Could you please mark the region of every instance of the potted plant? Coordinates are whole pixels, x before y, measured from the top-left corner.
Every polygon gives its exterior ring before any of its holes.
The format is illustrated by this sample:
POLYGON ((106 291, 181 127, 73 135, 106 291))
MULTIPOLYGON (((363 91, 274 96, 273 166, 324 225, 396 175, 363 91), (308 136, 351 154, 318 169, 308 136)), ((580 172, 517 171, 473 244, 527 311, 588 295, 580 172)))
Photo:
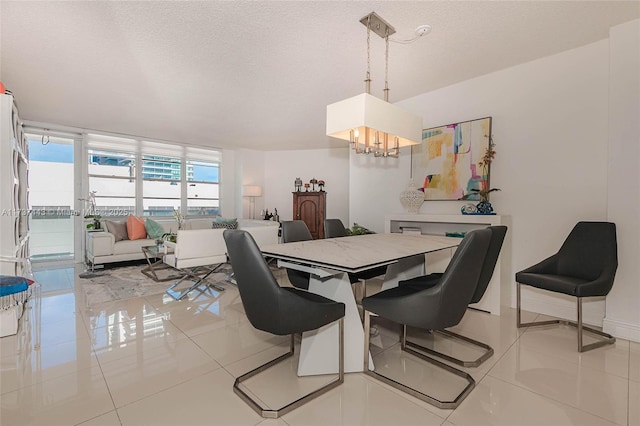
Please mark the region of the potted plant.
POLYGON ((100 230, 101 228, 101 224, 100 220, 103 216, 96 214, 90 214, 83 217, 86 219, 92 219, 92 222, 86 224, 86 228, 89 230, 100 230))
POLYGON ((346 231, 347 236, 362 235, 368 234, 372 234, 376 233, 372 231, 355 223, 351 229, 347 228, 346 231))
POLYGON ((491 136, 489 139, 489 144, 481 161, 478 163, 482 169, 482 179, 480 182, 481 189, 473 188, 470 189, 471 192, 464 195, 459 200, 467 200, 478 195, 480 201, 476 206, 477 212, 481 214, 490 214, 493 212, 493 208, 489 200, 489 193, 501 190, 497 188, 489 188, 489 171, 490 165, 495 157, 496 153, 495 148, 495 144, 491 136))

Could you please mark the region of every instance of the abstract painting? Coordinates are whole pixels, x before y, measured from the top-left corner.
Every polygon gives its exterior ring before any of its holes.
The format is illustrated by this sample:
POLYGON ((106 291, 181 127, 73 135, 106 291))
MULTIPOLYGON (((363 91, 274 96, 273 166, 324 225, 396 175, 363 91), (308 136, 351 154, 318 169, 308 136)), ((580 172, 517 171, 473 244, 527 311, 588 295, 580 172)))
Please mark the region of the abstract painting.
POLYGON ((491 137, 491 116, 479 119, 456 123, 423 130, 422 141, 419 145, 412 146, 412 178, 419 190, 424 192, 425 200, 458 200, 466 195, 468 200, 480 200, 479 196, 470 190, 475 189, 479 190, 489 188, 489 165, 483 165, 482 160, 489 145, 491 137))

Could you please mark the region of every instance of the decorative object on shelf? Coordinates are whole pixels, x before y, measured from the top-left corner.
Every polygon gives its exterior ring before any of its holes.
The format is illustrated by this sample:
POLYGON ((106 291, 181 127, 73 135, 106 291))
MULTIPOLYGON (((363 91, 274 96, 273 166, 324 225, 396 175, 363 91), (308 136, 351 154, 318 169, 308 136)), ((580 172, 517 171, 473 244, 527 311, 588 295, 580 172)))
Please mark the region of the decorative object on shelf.
POLYGON ((412 178, 406 189, 400 193, 399 199, 403 207, 407 213, 418 213, 424 201, 424 196, 423 192, 418 190, 412 178))
POLYGON ((309 192, 310 183, 309 185, 309 183, 305 183, 304 185, 305 189, 305 192, 309 192))
MULTIPOLYGON (((423 189, 425 194, 425 200, 459 200, 473 188, 482 189, 484 182, 489 183, 489 166, 485 167, 483 154, 492 150, 491 140, 492 122, 491 117, 456 123, 423 130, 423 143, 412 147, 411 174, 423 189)), ((481 200, 476 194, 470 194, 474 196, 468 200, 481 200)))
POLYGON ((480 201, 476 206, 477 208, 477 214, 493 214, 493 208, 489 200, 489 193, 501 190, 497 188, 493 188, 489 189, 489 171, 490 165, 495 157, 496 153, 495 149, 495 145, 491 136, 489 139, 489 145, 486 150, 482 159, 479 163, 482 169, 484 178, 480 183, 481 188, 471 188, 469 193, 460 198, 461 200, 478 199, 473 197, 479 197, 480 201))
POLYGON ((471 203, 470 203, 463 205, 461 208, 461 213, 464 214, 476 214, 478 211, 477 207, 473 204, 471 203))
POLYGON ((363 227, 358 224, 354 222, 353 227, 351 228, 347 228, 346 231, 347 236, 363 235, 370 234, 375 234, 375 232, 363 227))
POLYGON ((466 232, 445 232, 445 236, 447 237, 458 238, 464 238, 464 237, 466 234, 466 232))
POLYGON ((399 148, 420 143, 422 131, 422 118, 389 102, 388 73, 389 43, 389 36, 395 33, 395 29, 389 24, 373 12, 359 20, 367 27, 367 68, 365 81, 366 85, 364 93, 327 106, 326 135, 349 141, 353 150, 358 154, 362 153, 367 154, 374 153, 375 157, 390 157, 397 158, 399 154, 399 148), (385 78, 384 101, 370 94, 370 37, 371 31, 384 39, 386 44, 385 55, 385 78))
POLYGON ((83 217, 86 219, 92 219, 92 222, 86 224, 86 228, 89 230, 100 230, 101 228, 101 224, 100 220, 103 216, 96 214, 90 214, 83 217))
POLYGON ((318 183, 320 189, 319 190, 320 192, 324 192, 325 181, 323 180, 319 180, 318 183))
POLYGON ((477 204, 476 208, 477 206, 478 213, 485 214, 493 214, 493 208, 490 202, 486 201, 481 201, 477 204))
POLYGON ((302 178, 297 177, 294 182, 295 190, 296 192, 300 192, 302 187, 303 183, 301 179, 302 178))
POLYGON ((310 181, 311 186, 312 184, 312 191, 315 191, 315 186, 318 182, 317 179, 313 178, 310 181))
POLYGON ((100 219, 103 217, 97 213, 96 200, 96 191, 90 191, 88 198, 80 198, 79 201, 84 201, 86 210, 85 211, 84 219, 92 219, 92 221, 86 224, 86 229, 91 230, 100 230, 101 226, 100 219))

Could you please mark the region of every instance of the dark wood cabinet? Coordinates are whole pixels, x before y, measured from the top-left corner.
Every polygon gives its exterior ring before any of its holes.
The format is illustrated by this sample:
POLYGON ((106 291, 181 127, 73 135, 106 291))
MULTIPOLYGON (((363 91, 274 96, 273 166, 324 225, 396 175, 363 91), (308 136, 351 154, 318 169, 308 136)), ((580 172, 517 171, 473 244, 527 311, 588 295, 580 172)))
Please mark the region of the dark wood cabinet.
POLYGON ((324 221, 326 217, 326 192, 322 192, 293 192, 293 220, 303 220, 309 229, 314 239, 324 239, 324 221))

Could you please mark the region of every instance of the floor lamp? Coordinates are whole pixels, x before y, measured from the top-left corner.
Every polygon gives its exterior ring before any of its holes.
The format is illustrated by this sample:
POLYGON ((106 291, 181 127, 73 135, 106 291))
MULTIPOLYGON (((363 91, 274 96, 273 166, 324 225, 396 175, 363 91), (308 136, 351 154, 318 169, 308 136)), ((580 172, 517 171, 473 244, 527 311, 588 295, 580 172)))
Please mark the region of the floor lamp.
POLYGON ((250 199, 251 219, 255 219, 255 197, 262 197, 262 187, 255 185, 243 185, 243 197, 249 197, 250 199))

